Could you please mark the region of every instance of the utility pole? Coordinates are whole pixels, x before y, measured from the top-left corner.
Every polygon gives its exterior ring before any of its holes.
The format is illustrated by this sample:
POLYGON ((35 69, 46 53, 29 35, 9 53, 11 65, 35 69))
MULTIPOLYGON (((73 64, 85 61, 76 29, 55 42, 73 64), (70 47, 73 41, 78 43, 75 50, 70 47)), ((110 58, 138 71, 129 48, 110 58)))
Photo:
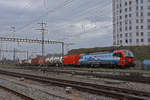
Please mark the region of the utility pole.
POLYGON ((14 51, 13 60, 15 64, 16 56, 16 51, 14 47, 14 51))
MULTIPOLYGON (((15 32, 16 29, 13 25, 11 28, 13 39, 15 35, 16 30, 15 32)), ((16 59, 16 55, 15 46, 14 48, 14 53, 13 58, 14 64, 16 59)))
POLYGON ((1 52, 1 47, 0 50, 0 61, 2 57, 1 52))
POLYGON ((12 26, 10 31, 12 32, 12 36, 14 37, 15 36, 16 28, 13 26, 12 26))
POLYGON ((27 53, 26 57, 27 55, 27 61, 29 58, 29 53, 27 49, 27 53))
POLYGON ((42 29, 38 29, 36 30, 41 30, 42 34, 42 57, 44 57, 44 51, 45 53, 44 48, 44 37, 46 29, 45 28, 47 24, 48 23, 42 22, 37 24, 40 24, 41 28, 42 29))
POLYGON ((64 56, 64 42, 62 42, 62 66, 63 68, 63 64, 64 56))

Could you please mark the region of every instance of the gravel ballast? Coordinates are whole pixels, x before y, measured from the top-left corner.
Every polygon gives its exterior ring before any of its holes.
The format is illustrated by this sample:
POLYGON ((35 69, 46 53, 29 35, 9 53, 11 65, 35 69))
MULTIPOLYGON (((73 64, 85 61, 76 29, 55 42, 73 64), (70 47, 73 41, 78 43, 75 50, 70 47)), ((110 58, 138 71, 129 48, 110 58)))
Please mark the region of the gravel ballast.
MULTIPOLYGON (((79 81, 84 82, 96 83, 97 84, 103 85, 116 87, 129 89, 141 91, 148 92, 150 92, 150 85, 140 83, 128 82, 123 81, 115 80, 100 78, 96 78, 89 76, 74 75, 68 74, 56 73, 46 72, 44 73, 40 71, 31 70, 15 69, 7 69, 8 71, 12 71, 17 72, 31 74, 45 76, 55 78, 59 78, 63 79, 79 81)), ((103 96, 98 96, 91 94, 87 93, 79 92, 75 90, 75 91, 73 95, 73 97, 78 97, 83 99, 84 100, 112 100, 111 98, 101 97, 103 96)), ((53 86, 43 86, 46 88, 50 90, 58 91, 65 92, 64 89, 64 88, 57 87, 53 86)), ((29 83, 31 82, 26 82, 29 83)), ((77 98, 76 100, 78 100, 77 98)))
MULTIPOLYGON (((36 100, 114 100, 114 99, 106 97, 95 95, 91 94, 78 91, 73 89, 73 93, 71 94, 66 94, 65 89, 61 87, 53 86, 46 84, 48 85, 44 84, 41 84, 37 82, 33 82, 30 80, 23 79, 25 80, 23 81, 17 81, 19 80, 18 78, 14 78, 10 76, 8 76, 2 75, 0 78, 0 85, 2 85, 11 89, 16 90, 16 91, 26 95, 27 96, 28 96, 35 99, 36 100), (7 80, 5 79, 2 78, 7 78, 7 80)), ((14 100, 16 99, 12 99, 10 100, 14 100)))
POLYGON ((109 79, 99 78, 95 78, 91 76, 87 76, 75 75, 66 74, 62 73, 64 74, 60 73, 56 73, 46 72, 44 73, 40 71, 27 70, 19 69, 8 69, 6 70, 11 71, 25 73, 37 75, 40 75, 50 77, 65 79, 77 81, 86 82, 94 83, 102 85, 111 86, 116 87, 129 89, 141 91, 148 92, 150 92, 150 85, 146 84, 132 82, 128 82, 116 80, 109 79))

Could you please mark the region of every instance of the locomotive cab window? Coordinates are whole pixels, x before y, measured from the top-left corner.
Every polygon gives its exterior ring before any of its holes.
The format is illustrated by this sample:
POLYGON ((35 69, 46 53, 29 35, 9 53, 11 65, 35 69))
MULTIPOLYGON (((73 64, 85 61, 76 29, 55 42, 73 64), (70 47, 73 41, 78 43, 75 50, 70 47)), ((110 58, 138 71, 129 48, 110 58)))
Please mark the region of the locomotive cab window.
POLYGON ((113 56, 118 57, 122 57, 122 54, 120 53, 114 53, 113 56))
POLYGON ((128 50, 124 50, 125 56, 128 57, 134 57, 133 53, 132 52, 128 50))

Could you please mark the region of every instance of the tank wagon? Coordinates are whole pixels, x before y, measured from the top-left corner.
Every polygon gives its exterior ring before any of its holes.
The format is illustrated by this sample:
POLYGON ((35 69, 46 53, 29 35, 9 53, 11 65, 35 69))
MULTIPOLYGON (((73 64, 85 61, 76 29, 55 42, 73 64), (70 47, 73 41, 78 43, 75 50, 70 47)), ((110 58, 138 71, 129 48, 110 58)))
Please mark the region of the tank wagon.
POLYGON ((31 65, 35 65, 52 66, 62 66, 60 65, 69 66, 67 65, 71 66, 82 67, 84 66, 89 67, 113 67, 122 68, 133 67, 135 65, 134 62, 134 57, 132 52, 128 50, 115 50, 111 52, 101 52, 85 54, 76 54, 68 55, 64 55, 64 57, 55 57, 55 56, 44 58, 34 58, 30 60, 32 61, 29 61, 23 60, 21 64, 22 65, 26 64, 31 65))
POLYGON ((62 64, 62 57, 58 57, 52 56, 53 57, 49 57, 45 58, 45 62, 46 66, 61 66, 62 64))

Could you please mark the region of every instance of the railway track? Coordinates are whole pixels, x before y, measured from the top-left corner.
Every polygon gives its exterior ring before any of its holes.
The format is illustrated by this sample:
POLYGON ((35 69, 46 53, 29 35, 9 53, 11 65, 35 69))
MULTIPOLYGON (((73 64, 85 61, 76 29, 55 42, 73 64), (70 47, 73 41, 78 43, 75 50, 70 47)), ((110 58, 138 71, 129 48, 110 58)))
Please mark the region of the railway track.
MULTIPOLYGON (((26 69, 36 70, 40 70, 46 72, 50 72, 63 73, 70 74, 79 75, 92 76, 100 78, 103 78, 117 80, 126 81, 139 83, 150 84, 150 77, 144 77, 143 75, 136 73, 124 73, 110 72, 112 74, 106 74, 109 72, 99 71, 86 70, 78 69, 74 69, 76 68, 72 69, 56 68, 57 69, 51 68, 42 68, 32 67, 30 68, 30 67, 26 69)), ((22 68, 25 69, 27 68, 22 68)))
POLYGON ((32 98, 27 96, 16 91, 8 88, 1 85, 0 84, 0 88, 3 89, 3 90, 13 94, 25 100, 35 100, 32 98))
POLYGON ((47 77, 42 76, 38 76, 29 74, 27 74, 12 72, 8 71, 0 70, 0 74, 3 74, 16 77, 25 77, 23 78, 28 79, 41 82, 47 83, 51 83, 51 84, 63 87, 72 87, 81 91, 87 92, 99 95, 103 95, 103 96, 115 98, 119 100, 149 100, 144 98, 150 98, 150 93, 146 92, 139 91, 126 89, 122 88, 113 87, 101 85, 90 83, 81 82, 69 80, 60 79, 47 77))
POLYGON ((126 81, 139 83, 150 84, 150 77, 145 77, 137 75, 133 75, 135 74, 131 75, 132 74, 127 75, 115 75, 109 74, 99 73, 92 71, 86 72, 76 71, 72 71, 58 70, 54 70, 44 69, 48 72, 49 72, 64 73, 77 75, 92 76, 100 78, 103 78, 117 80, 126 81))

